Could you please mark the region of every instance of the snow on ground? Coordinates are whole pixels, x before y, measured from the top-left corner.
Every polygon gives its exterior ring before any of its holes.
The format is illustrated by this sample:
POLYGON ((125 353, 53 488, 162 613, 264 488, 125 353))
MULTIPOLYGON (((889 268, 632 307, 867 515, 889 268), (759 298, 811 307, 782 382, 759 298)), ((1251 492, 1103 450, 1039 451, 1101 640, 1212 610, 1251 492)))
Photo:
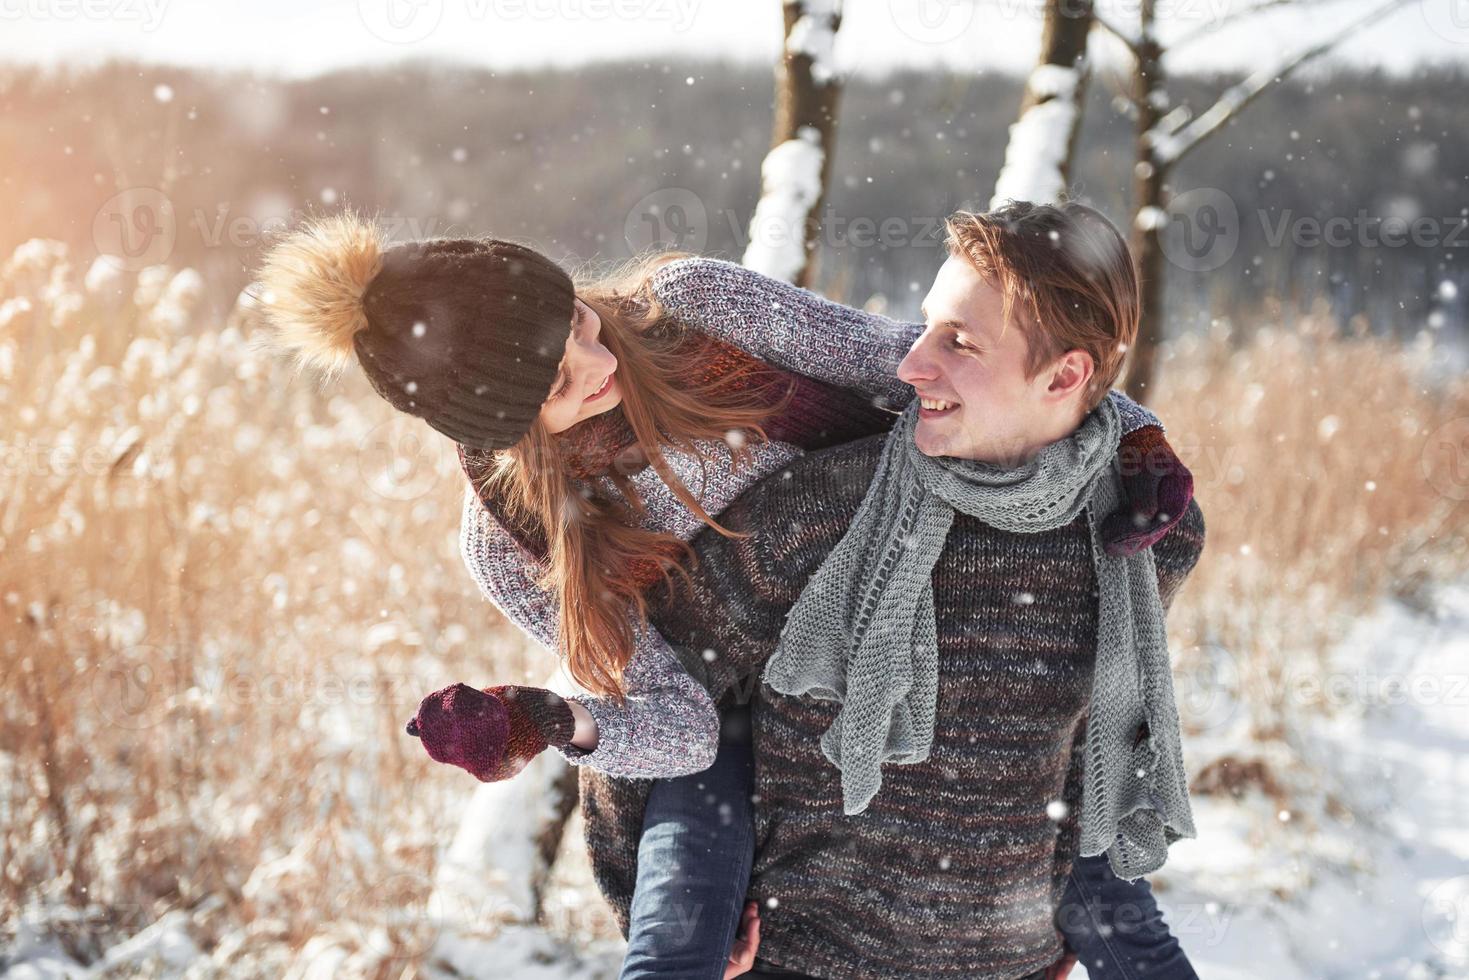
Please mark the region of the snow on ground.
MULTIPOLYGON (((1296 748, 1312 768, 1332 774, 1325 784, 1346 788, 1354 820, 1318 813, 1284 814, 1258 793, 1237 801, 1212 795, 1193 800, 1199 839, 1174 845, 1168 866, 1152 879, 1165 915, 1204 980, 1361 980, 1469 978, 1469 650, 1469 589, 1468 585, 1443 591, 1426 612, 1389 601, 1360 622, 1334 655, 1334 673, 1369 694, 1359 704, 1318 721, 1296 748), (1310 820, 1308 833, 1287 824, 1310 820)), ((616 975, 620 941, 575 951, 538 929, 511 925, 486 938, 455 931, 459 912, 489 900, 481 893, 467 894, 450 867, 496 845, 497 835, 461 836, 445 855, 436 906, 446 915, 425 975, 436 977, 515 977, 527 980, 609 980, 616 975)), ((176 910, 114 948, 91 970, 78 966, 53 942, 41 938, 34 923, 22 923, 3 980, 48 980, 65 977, 144 975, 186 979, 223 975, 209 966, 222 961, 223 951, 201 952, 190 937, 188 916, 176 910)), ((326 924, 322 933, 294 955, 284 954, 282 975, 299 980, 354 974, 354 955, 334 943, 326 924)), ((1238 748, 1237 730, 1223 723, 1185 745, 1192 766, 1238 748)), ((237 947, 250 937, 231 937, 223 945, 237 947)), ((1083 965, 1072 976, 1087 977, 1083 965)))
MULTIPOLYGON (((1359 818, 1346 824, 1320 815, 1311 834, 1285 834, 1280 813, 1258 796, 1241 803, 1212 798, 1194 798, 1198 839, 1175 844, 1167 867, 1153 878, 1165 917, 1204 980, 1328 980, 1469 978, 1469 673, 1469 586, 1441 592, 1431 611, 1418 612, 1391 601, 1360 622, 1335 655, 1334 675, 1368 695, 1362 708, 1319 723, 1303 742, 1315 765, 1332 770, 1359 818)), ((1189 745, 1185 749, 1202 757, 1221 747, 1189 745)))

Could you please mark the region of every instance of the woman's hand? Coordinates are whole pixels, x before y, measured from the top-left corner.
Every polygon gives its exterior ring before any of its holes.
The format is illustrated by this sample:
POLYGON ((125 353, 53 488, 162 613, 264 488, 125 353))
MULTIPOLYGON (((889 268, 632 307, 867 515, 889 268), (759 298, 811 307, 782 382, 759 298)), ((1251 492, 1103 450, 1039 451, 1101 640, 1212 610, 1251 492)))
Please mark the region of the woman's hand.
POLYGON ((1151 546, 1167 534, 1182 517, 1193 497, 1193 476, 1175 453, 1158 427, 1149 425, 1135 430, 1122 438, 1118 451, 1124 498, 1117 510, 1103 519, 1101 534, 1106 552, 1115 556, 1129 556, 1151 546))
POLYGON ((572 740, 577 722, 566 700, 546 689, 511 685, 493 687, 480 691, 462 683, 450 685, 425 697, 406 727, 407 734, 421 738, 425 749, 434 760, 461 767, 483 782, 503 780, 518 774, 534 757, 550 746, 563 747, 572 740))
POLYGON ((745 906, 735 940, 725 969, 724 980, 729 980, 752 970, 759 943, 760 920, 756 903, 750 900, 745 906))

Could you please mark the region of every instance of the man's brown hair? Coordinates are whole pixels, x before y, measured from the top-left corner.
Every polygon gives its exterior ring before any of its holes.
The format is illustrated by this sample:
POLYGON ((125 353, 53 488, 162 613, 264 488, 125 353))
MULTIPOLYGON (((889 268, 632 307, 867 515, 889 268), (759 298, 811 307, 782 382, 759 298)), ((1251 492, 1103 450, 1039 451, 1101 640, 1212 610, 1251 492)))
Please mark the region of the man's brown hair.
POLYGON ((1030 379, 1067 350, 1078 349, 1090 354, 1096 368, 1084 400, 1087 411, 1096 406, 1118 379, 1126 352, 1135 341, 1139 318, 1138 276, 1130 250, 1119 231, 1097 210, 1074 201, 1055 205, 1012 201, 985 213, 957 212, 946 220, 946 245, 951 256, 962 256, 989 282, 1002 292, 1005 328, 1015 321, 1024 333, 1028 347, 1026 378, 1030 379))

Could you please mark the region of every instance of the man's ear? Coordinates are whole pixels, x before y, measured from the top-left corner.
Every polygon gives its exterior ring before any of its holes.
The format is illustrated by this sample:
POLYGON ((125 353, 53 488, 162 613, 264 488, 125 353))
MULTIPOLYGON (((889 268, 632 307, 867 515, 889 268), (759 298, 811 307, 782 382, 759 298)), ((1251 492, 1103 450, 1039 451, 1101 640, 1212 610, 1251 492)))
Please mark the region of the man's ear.
POLYGON ((1049 369, 1050 380, 1047 389, 1047 396, 1058 401, 1067 399, 1078 393, 1085 391, 1095 373, 1095 364, 1090 354, 1080 349, 1073 349, 1062 354, 1049 369))

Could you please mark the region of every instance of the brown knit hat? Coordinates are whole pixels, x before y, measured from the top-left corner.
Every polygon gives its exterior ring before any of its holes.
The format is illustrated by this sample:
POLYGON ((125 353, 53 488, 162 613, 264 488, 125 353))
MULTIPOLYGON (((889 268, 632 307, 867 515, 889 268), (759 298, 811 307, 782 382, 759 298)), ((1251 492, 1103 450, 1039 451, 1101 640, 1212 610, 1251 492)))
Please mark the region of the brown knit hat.
POLYGON ((574 284, 561 268, 529 247, 493 239, 440 239, 387 245, 378 227, 350 211, 309 222, 271 249, 261 269, 262 301, 280 347, 293 352, 301 363, 335 374, 355 356, 376 391, 391 404, 469 448, 493 450, 511 447, 525 435, 550 392, 569 332, 574 306, 574 284))

